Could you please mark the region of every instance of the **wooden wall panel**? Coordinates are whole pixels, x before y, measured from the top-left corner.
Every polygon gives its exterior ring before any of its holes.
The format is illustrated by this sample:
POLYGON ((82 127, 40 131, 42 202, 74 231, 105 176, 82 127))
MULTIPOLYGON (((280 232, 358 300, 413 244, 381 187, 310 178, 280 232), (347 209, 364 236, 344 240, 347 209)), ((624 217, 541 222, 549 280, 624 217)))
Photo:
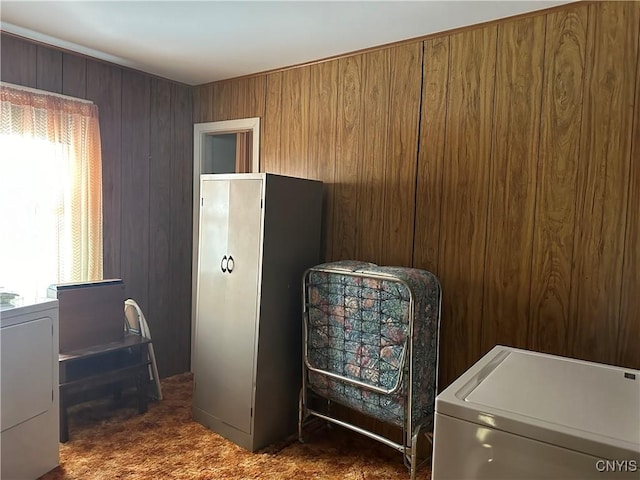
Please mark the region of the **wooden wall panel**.
POLYGON ((282 72, 277 72, 266 76, 266 83, 265 116, 261 123, 260 162, 260 169, 262 172, 281 173, 281 150, 280 145, 282 118, 282 110, 281 106, 282 96, 282 72))
POLYGON ((194 123, 203 123, 213 121, 213 98, 214 86, 212 84, 201 86, 194 88, 194 123))
POLYGON ((97 61, 88 61, 87 66, 87 98, 98 104, 102 154, 103 222, 103 273, 105 278, 121 278, 121 267, 120 263, 121 249, 121 218, 122 201, 121 190, 122 170, 121 166, 122 130, 122 70, 97 61))
POLYGON ((211 121, 221 121, 233 118, 232 111, 231 113, 233 103, 232 92, 232 84, 229 82, 216 83, 214 87, 212 100, 213 118, 211 121))
POLYGON ((6 82, 33 88, 37 88, 37 45, 22 39, 3 34, 0 44, 0 80, 6 82))
POLYGON ((362 74, 363 54, 338 60, 338 108, 334 194, 332 254, 333 259, 355 259, 357 250, 357 218, 357 198, 363 134, 362 117, 363 100, 362 95, 362 74))
POLYGON ((362 147, 360 155, 357 191, 356 215, 357 229, 356 249, 354 258, 381 264, 384 247, 383 242, 383 231, 385 191, 385 165, 389 160, 387 149, 388 142, 391 71, 389 49, 373 51, 363 56, 363 74, 362 95, 365 100, 362 106, 362 117, 367 126, 363 132, 362 147))
POLYGON ((626 73, 636 71, 640 4, 636 2, 609 3, 605 2, 589 5, 587 62, 581 136, 581 153, 585 162, 578 175, 577 221, 574 248, 574 268, 572 272, 571 317, 568 354, 580 358, 609 363, 616 361, 616 348, 618 337, 625 228, 628 203, 630 154, 633 116, 632 100, 635 92, 635 77, 626 73))
POLYGON ((226 88, 228 88, 230 93, 228 98, 229 100, 225 108, 226 113, 225 115, 227 119, 240 118, 244 117, 243 108, 244 110, 244 100, 246 96, 247 88, 247 78, 234 82, 229 82, 226 88))
POLYGON ((92 100, 99 108, 103 174, 103 234, 105 278, 123 278, 127 289, 126 293, 138 301, 146 314, 156 346, 156 353, 162 377, 189 370, 190 356, 191 290, 191 242, 192 228, 191 213, 193 132, 193 88, 181 85, 100 61, 21 39, 2 33, 2 80, 17 84, 92 100))
POLYGON ((481 351, 483 280, 485 272, 485 258, 492 118, 496 49, 497 27, 491 26, 450 36, 449 88, 443 173, 442 212, 439 254, 439 274, 443 290, 443 320, 441 326, 441 343, 443 352, 456 351, 456 355, 445 355, 441 360, 440 380, 446 384, 454 379, 479 358, 481 351))
POLYGON ((226 119, 239 118, 244 117, 243 113, 244 103, 244 95, 246 91, 246 83, 247 79, 243 78, 233 82, 229 82, 225 87, 229 89, 228 99, 222 102, 226 104, 225 108, 226 112, 225 115, 226 119))
POLYGON ((640 365, 640 348, 638 348, 638 339, 640 339, 640 297, 638 293, 640 289, 640 275, 638 275, 638 269, 640 265, 640 219, 638 213, 638 206, 640 206, 640 32, 638 32, 639 49, 636 65, 636 77, 634 116, 634 128, 632 136, 631 157, 629 180, 629 197, 627 211, 626 231, 622 286, 622 298, 616 360, 616 364, 623 365, 640 365))
POLYGON ((309 127, 308 153, 309 165, 308 178, 322 180, 324 184, 323 192, 322 257, 323 261, 332 256, 331 243, 326 240, 332 238, 333 202, 333 185, 335 177, 337 117, 338 81, 338 61, 333 61, 313 65, 310 69, 309 127))
POLYGON ((62 52, 39 45, 36 48, 37 53, 36 62, 36 88, 57 93, 62 93, 62 76, 63 72, 62 57, 62 52))
POLYGON ((533 232, 542 84, 542 68, 544 61, 545 22, 543 17, 538 16, 499 25, 498 30, 497 56, 490 173, 487 242, 485 265, 482 328, 482 351, 487 351, 497 344, 508 345, 523 348, 527 347, 533 232))
POLYGON ((418 43, 382 48, 305 67, 266 74, 265 113, 262 143, 263 171, 302 173, 323 180, 330 195, 325 204, 323 234, 326 261, 350 258, 429 269, 439 276, 443 289, 440 388, 444 388, 495 343, 500 343, 640 368, 636 344, 639 330, 637 318, 638 225, 634 215, 638 201, 637 147, 630 142, 640 134, 632 124, 637 107, 638 3, 613 2, 591 3, 583 2, 515 20, 507 20, 425 40, 422 54, 418 43), (289 153, 300 149, 295 117, 308 109, 306 167, 289 153), (310 93, 295 105, 291 99, 308 88, 310 93))
MULTIPOLYGON (((123 71, 122 82, 122 175, 121 192, 122 196, 121 251, 121 270, 127 296, 135 299, 144 312, 149 310, 149 236, 150 218, 149 214, 150 168, 150 78, 134 72, 123 71)), ((153 321, 151 328, 156 325, 153 321)))
POLYGON ((280 154, 281 158, 280 173, 293 176, 306 177, 308 168, 307 154, 308 150, 309 94, 310 71, 308 67, 288 70, 282 73, 281 100, 280 104, 281 114, 281 143, 280 154), (281 160, 286 158, 286 163, 281 160))
POLYGON ((580 151, 580 127, 582 115, 584 65, 587 25, 587 8, 562 10, 546 17, 546 32, 539 157, 545 160, 538 163, 537 202, 534 222, 531 284, 529 348, 549 353, 567 351, 567 340, 570 312, 571 271, 575 225, 576 181, 578 169, 584 168, 580 151))
MULTIPOLYGON (((149 200, 148 207, 149 229, 148 247, 146 253, 148 257, 148 289, 147 316, 154 319, 154 346, 156 350, 167 351, 173 340, 172 317, 162 313, 170 311, 173 294, 171 276, 170 245, 172 216, 166 213, 171 213, 172 158, 172 90, 170 82, 152 78, 150 88, 149 139, 149 200)), ((159 369, 166 372, 169 368, 167 355, 157 360, 159 369)))
POLYGON ((87 60, 83 57, 67 53, 63 53, 63 66, 62 89, 63 94, 80 98, 86 98, 87 79, 86 78, 86 66, 87 60))
POLYGON ((246 87, 244 96, 241 100, 243 105, 242 114, 242 118, 264 117, 265 111, 265 99, 266 77, 262 75, 257 77, 253 77, 246 79, 246 87))
POLYGON ((441 216, 441 206, 446 127, 446 115, 448 99, 449 53, 449 36, 425 41, 423 49, 423 80, 422 103, 416 195, 413 267, 430 271, 437 275, 439 270, 438 264, 441 216))
POLYGON ((193 119, 194 123, 200 123, 202 118, 206 118, 206 98, 209 93, 212 90, 206 86, 198 86, 193 89, 193 119))
MULTIPOLYGON (((159 351, 163 375, 188 370, 190 335, 190 291, 192 120, 203 122, 260 115, 261 119, 261 170, 277 173, 299 171, 325 182, 324 244, 326 260, 363 257, 430 269, 441 279, 444 297, 441 339, 441 389, 471 365, 493 341, 504 341, 554 353, 640 368, 638 349, 638 222, 634 213, 640 203, 638 161, 638 79, 638 2, 577 3, 514 22, 504 21, 426 40, 420 69, 420 43, 381 49, 304 67, 191 88, 173 84, 171 91, 171 163, 170 207, 166 214, 150 204, 156 176, 166 178, 166 172, 152 172, 149 157, 155 137, 151 130, 151 98, 159 98, 151 77, 108 65, 102 70, 82 57, 63 53, 62 89, 86 94, 100 105, 103 140, 105 191, 105 268, 122 276, 145 308, 157 309, 149 321, 155 337, 173 340, 159 351), (171 291, 176 293, 167 313, 150 305, 155 301, 150 261, 162 251, 153 242, 152 224, 166 228, 170 222, 168 265, 171 291), (294 114, 307 123, 296 131, 294 114), (373 193, 382 178, 382 198, 373 193), (387 148, 383 166, 378 148, 387 148), (292 160, 282 152, 302 152, 292 160), (531 265, 530 278, 520 276, 531 265), (522 212, 520 224, 514 214, 522 212)), ((2 80, 28 86, 60 84, 54 54, 34 44, 2 34, 2 80), (40 66, 52 60, 51 79, 40 66)))
POLYGON ((191 213, 193 197, 193 123, 192 116, 193 100, 191 87, 173 84, 172 89, 172 117, 171 132, 173 137, 171 143, 171 206, 170 210, 171 222, 171 230, 169 255, 170 263, 171 299, 169 311, 162 313, 169 318, 168 326, 169 330, 165 335, 169 340, 166 355, 170 361, 164 375, 172 375, 189 370, 190 360, 191 330, 191 266, 193 221, 191 213))
POLYGON ((387 153, 384 178, 383 249, 379 257, 382 264, 410 267, 412 263, 415 202, 416 166, 417 162, 422 66, 422 46, 420 42, 390 49, 391 68, 389 118, 387 153))

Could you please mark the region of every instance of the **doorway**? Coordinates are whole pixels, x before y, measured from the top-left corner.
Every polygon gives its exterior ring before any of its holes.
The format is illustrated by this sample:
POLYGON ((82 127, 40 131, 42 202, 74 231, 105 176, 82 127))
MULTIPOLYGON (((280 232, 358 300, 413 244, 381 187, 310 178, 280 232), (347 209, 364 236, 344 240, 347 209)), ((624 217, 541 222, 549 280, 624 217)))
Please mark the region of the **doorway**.
POLYGON ((253 131, 207 134, 202 137, 203 149, 201 153, 201 174, 252 173, 257 166, 253 166, 252 144, 253 131))
POLYGON ((259 117, 251 118, 194 124, 194 184, 199 184, 199 178, 200 174, 231 173, 259 173, 259 141, 260 133, 259 129, 260 121, 259 117))

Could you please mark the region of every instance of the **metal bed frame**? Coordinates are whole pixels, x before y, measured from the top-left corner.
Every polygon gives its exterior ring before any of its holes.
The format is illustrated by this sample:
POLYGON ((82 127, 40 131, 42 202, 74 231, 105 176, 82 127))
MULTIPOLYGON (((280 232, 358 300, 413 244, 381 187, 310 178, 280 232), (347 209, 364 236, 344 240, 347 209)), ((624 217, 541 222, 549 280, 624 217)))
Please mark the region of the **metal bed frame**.
MULTIPOLYGON (((320 419, 344 427, 382 443, 402 453, 404 464, 408 468, 411 480, 415 479, 417 469, 430 460, 430 455, 418 463, 417 442, 425 422, 419 424, 412 430, 412 420, 414 415, 413 394, 414 359, 413 354, 414 314, 415 302, 413 290, 407 282, 392 275, 378 272, 339 270, 328 268, 324 264, 308 269, 304 274, 302 287, 303 301, 303 376, 299 402, 299 412, 298 431, 299 441, 303 442, 303 427, 313 420, 320 419), (407 324, 407 331, 402 351, 402 358, 398 369, 399 373, 395 384, 392 388, 386 389, 327 370, 315 367, 310 364, 308 354, 309 326, 309 316, 307 282, 311 272, 320 272, 388 281, 400 284, 410 293, 407 324), (399 443, 387 437, 340 419, 331 416, 330 407, 333 400, 326 398, 328 412, 322 412, 309 406, 309 392, 318 398, 324 399, 318 392, 309 391, 308 372, 314 372, 359 388, 383 395, 398 394, 405 386, 402 432, 403 443, 399 443)), ((435 278, 438 288, 438 304, 436 334, 439 337, 441 298, 440 286, 435 278)), ((436 352, 434 403, 437 390, 437 375, 439 354, 436 352)), ((423 432, 428 441, 432 452, 433 440, 433 432, 423 432)), ((436 339, 436 347, 439 348, 439 338, 436 339)), ((366 412, 360 412, 365 415, 372 416, 366 412)))

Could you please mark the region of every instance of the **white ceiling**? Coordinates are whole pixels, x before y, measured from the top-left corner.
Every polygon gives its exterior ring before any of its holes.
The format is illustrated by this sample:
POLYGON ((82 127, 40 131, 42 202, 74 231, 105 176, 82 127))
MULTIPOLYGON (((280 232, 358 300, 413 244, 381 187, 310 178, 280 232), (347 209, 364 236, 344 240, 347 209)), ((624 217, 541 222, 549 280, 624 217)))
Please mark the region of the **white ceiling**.
POLYGON ((308 62, 372 47, 567 3, 574 0, 500 1, 277 1, 12 1, 2 0, 0 4, 1 28, 5 31, 191 85, 196 85, 308 62))

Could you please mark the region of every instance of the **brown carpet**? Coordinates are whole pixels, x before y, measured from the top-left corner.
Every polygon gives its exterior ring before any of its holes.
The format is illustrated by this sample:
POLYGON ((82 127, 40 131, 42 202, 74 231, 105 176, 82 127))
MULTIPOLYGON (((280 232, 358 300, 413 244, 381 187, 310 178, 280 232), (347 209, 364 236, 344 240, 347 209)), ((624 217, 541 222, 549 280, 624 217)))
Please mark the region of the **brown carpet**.
MULTIPOLYGON (((41 480, 181 479, 187 480, 239 479, 311 479, 408 480, 409 476, 400 453, 375 441, 340 427, 309 432, 303 445, 293 438, 278 445, 273 445, 260 452, 251 453, 191 420, 192 374, 181 374, 163 380, 164 401, 151 402, 147 413, 138 416, 132 396, 125 405, 115 409, 111 399, 89 402, 69 408, 70 441, 60 445, 60 466, 43 476, 41 480)), ((418 479, 430 479, 429 467, 422 467, 417 474, 418 479)))

